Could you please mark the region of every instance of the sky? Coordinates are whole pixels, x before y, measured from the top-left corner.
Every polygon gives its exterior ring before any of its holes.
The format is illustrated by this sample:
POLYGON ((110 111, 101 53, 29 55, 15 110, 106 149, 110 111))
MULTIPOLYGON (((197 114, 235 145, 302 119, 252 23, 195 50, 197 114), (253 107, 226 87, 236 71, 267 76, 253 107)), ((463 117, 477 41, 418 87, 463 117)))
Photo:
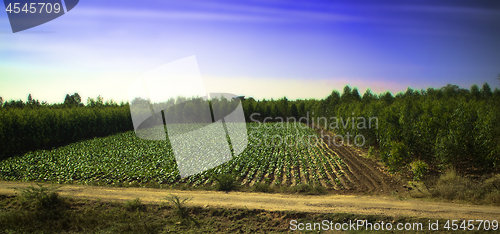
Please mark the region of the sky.
POLYGON ((334 90, 342 90, 345 85, 358 88, 362 94, 368 87, 375 93, 404 91, 409 87, 416 89, 431 87, 438 88, 450 83, 467 89, 473 84, 489 83, 492 88, 500 87, 500 81, 496 79, 500 73, 500 1, 412 1, 408 0, 388 1, 272 1, 155 1, 82 0, 70 12, 42 25, 17 33, 12 33, 6 11, 0 12, 0 95, 5 100, 26 100, 29 93, 37 100, 53 103, 63 102, 66 94, 80 93, 83 100, 100 95, 106 100, 127 101, 129 87, 137 78, 158 67, 194 55, 207 92, 225 92, 262 99, 286 97, 290 99, 325 98, 334 90))

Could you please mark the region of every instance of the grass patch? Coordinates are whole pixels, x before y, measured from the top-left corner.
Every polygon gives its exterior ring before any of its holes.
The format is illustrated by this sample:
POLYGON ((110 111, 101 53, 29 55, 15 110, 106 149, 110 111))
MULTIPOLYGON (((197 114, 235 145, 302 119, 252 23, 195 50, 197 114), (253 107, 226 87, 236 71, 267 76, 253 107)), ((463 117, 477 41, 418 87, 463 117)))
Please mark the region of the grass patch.
POLYGON ((145 211, 146 207, 141 201, 139 198, 133 199, 135 200, 125 202, 124 205, 125 210, 130 211, 137 211, 135 212, 141 211, 145 211))
POLYGON ((328 193, 328 189, 319 185, 301 184, 297 184, 296 186, 292 186, 288 187, 288 186, 275 187, 275 190, 281 193, 295 194, 312 195, 321 195, 326 194, 328 193))
MULTIPOLYGON (((255 209, 238 209, 189 207, 185 206, 189 199, 176 196, 170 196, 172 201, 168 207, 163 204, 144 204, 138 199, 124 203, 80 200, 63 198, 58 196, 68 206, 48 206, 52 207, 60 207, 60 216, 43 217, 39 215, 42 210, 26 209, 17 201, 25 199, 24 194, 17 197, 0 196, 0 233, 266 233, 287 232, 291 231, 290 220, 296 220, 300 222, 320 222, 324 220, 341 223, 358 220, 367 220, 373 223, 382 221, 394 223, 399 222, 421 222, 426 226, 428 218, 413 218, 367 215, 358 215, 341 213, 337 214, 328 214, 282 211, 267 211, 255 209), (196 220, 196 225, 186 225, 188 222, 179 222, 179 209, 183 213, 189 215, 189 219, 196 220)), ((52 208, 42 208, 44 212, 52 208)))

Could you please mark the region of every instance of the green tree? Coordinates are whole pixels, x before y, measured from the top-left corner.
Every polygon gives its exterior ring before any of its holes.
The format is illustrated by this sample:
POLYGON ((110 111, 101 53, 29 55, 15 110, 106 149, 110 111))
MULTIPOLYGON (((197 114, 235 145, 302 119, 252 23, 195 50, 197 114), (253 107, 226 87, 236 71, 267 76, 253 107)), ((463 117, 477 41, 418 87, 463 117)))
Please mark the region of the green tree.
POLYGON ((454 97, 458 95, 460 91, 460 90, 459 86, 451 84, 448 84, 440 89, 443 91, 445 96, 450 97, 454 97))
POLYGON ((289 102, 287 98, 285 97, 282 98, 278 100, 278 105, 276 106, 277 110, 276 116, 280 116, 284 118, 288 117, 289 112, 288 109, 288 104, 289 102))
POLYGON ((78 93, 75 93, 72 95, 67 94, 66 96, 63 104, 67 106, 83 106, 82 102, 81 97, 78 93))
POLYGON ((470 93, 473 98, 478 99, 481 97, 481 92, 478 86, 479 85, 473 84, 470 89, 470 93))
POLYGON ((389 92, 387 92, 381 96, 381 100, 382 100, 389 104, 393 102, 394 98, 391 92, 387 91, 389 92))
POLYGON ((306 116, 305 103, 305 101, 300 101, 298 107, 298 113, 300 117, 305 116, 306 116))
POLYGON ((242 105, 244 110, 244 114, 247 121, 250 121, 250 114, 251 116, 254 112, 255 114, 255 109, 254 104, 255 106, 255 100, 252 98, 250 98, 243 101, 242 100, 242 105))
MULTIPOLYGON (((87 106, 91 106, 92 107, 96 105, 95 103, 96 103, 94 99, 89 97, 88 96, 87 102, 87 106)), ((140 98, 135 98, 133 102, 134 104, 134 101, 138 100, 140 98)))
POLYGON ((495 88, 493 92, 493 97, 497 99, 497 100, 500 99, 500 89, 496 88, 495 88))
POLYGON ((353 90, 351 92, 351 96, 353 100, 357 101, 361 100, 361 97, 357 88, 353 88, 353 90))
POLYGON ((67 94, 64 100, 63 104, 66 105, 71 105, 75 104, 74 101, 69 94, 67 94))
POLYGON ((299 118, 299 115, 297 105, 294 103, 291 105, 290 112, 291 117, 299 118))
POLYGON ((365 102, 370 102, 374 100, 375 98, 374 94, 373 94, 369 88, 368 88, 363 95, 362 100, 365 102))
POLYGON ((341 96, 341 100, 342 102, 346 102, 351 101, 351 89, 350 87, 346 85, 343 90, 343 92, 341 96))
POLYGON ((39 101, 35 99, 33 99, 31 94, 29 94, 27 100, 26 105, 32 108, 38 106, 40 106, 41 105, 39 101))
POLYGON ((491 87, 490 87, 488 83, 484 83, 481 90, 481 96, 486 99, 490 98, 492 95, 491 87))
POLYGON ((96 106, 103 106, 104 105, 103 98, 103 96, 102 98, 99 94, 98 97, 96 99, 96 106))

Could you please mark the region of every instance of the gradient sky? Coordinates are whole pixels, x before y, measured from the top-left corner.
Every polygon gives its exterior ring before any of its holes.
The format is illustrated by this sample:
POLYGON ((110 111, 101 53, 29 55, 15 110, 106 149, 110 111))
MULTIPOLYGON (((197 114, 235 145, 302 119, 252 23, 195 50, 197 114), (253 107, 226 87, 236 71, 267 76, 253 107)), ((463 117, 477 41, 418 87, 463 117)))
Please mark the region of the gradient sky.
POLYGON ((52 103, 63 102, 65 94, 77 92, 84 98, 100 96, 117 101, 127 100, 128 87, 137 77, 157 67, 188 56, 195 55, 208 92, 226 92, 262 98, 324 98, 335 89, 341 91, 344 85, 356 86, 362 94, 367 87, 378 93, 386 91, 399 92, 409 87, 417 89, 445 86, 448 82, 468 89, 472 84, 489 83, 491 87, 500 87, 497 77, 500 73, 500 1, 314 1, 154 1, 82 0, 75 8, 59 18, 40 26, 13 34, 5 11, 0 12, 0 95, 5 99, 25 100, 30 92, 36 99, 52 103))

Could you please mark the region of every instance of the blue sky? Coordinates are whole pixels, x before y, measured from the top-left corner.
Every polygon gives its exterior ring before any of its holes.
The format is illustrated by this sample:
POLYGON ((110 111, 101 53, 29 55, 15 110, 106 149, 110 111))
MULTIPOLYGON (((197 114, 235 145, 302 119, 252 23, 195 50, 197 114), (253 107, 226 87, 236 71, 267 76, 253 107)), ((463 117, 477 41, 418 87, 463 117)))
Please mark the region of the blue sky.
POLYGON ((450 83, 468 88, 475 83, 481 85, 486 81, 493 87, 500 87, 497 78, 500 73, 500 1, 239 1, 106 1, 82 0, 72 11, 52 21, 37 27, 13 34, 5 10, 0 15, 0 95, 5 99, 25 99, 30 92, 34 98, 54 103, 63 101, 65 94, 77 92, 84 98, 100 96, 118 101, 127 100, 128 86, 138 77, 154 68, 195 54, 207 92, 226 92, 262 98, 324 98, 334 89, 341 90, 346 85, 357 87, 362 93, 367 87, 378 93, 388 91, 395 93, 410 87, 417 89, 443 86, 450 83))

